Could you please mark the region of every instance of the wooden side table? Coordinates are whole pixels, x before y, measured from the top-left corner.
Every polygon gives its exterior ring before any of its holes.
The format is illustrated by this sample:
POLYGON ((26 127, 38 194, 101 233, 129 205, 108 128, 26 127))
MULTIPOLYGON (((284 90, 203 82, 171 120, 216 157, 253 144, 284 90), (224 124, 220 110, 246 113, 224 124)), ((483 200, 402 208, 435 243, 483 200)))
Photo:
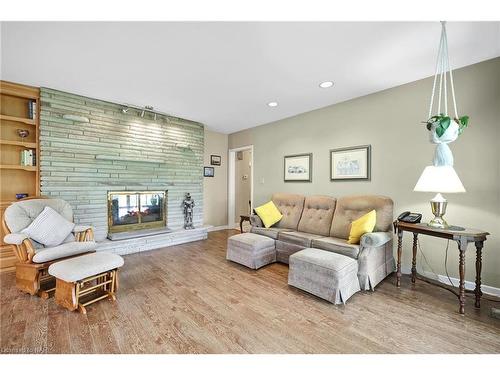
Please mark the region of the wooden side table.
POLYGON ((484 242, 489 233, 481 230, 466 228, 464 230, 440 229, 431 227, 424 223, 412 224, 395 220, 393 224, 398 236, 397 265, 397 278, 396 285, 400 288, 401 270, 402 240, 404 231, 413 232, 413 252, 411 274, 411 280, 414 284, 416 280, 416 260, 418 239, 418 235, 421 234, 456 241, 458 245, 459 255, 459 270, 460 278, 458 299, 459 297, 459 313, 464 315, 465 295, 465 253, 469 243, 474 243, 476 248, 476 265, 475 296, 475 307, 480 308, 480 299, 482 295, 481 286, 482 251, 484 242))
POLYGON ((248 221, 250 224, 250 216, 248 215, 240 215, 240 230, 242 234, 243 232, 243 223, 244 221, 248 221))

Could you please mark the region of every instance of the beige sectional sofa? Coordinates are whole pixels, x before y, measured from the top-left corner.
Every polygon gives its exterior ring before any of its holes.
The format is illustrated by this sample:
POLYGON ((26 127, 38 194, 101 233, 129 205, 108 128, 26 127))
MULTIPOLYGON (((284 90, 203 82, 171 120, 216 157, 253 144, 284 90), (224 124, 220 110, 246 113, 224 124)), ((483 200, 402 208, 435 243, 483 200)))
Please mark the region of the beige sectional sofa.
POLYGON ((388 275, 394 271, 394 263, 391 226, 393 219, 393 202, 389 197, 371 195, 357 196, 349 196, 338 198, 326 196, 312 196, 306 197, 301 195, 284 193, 277 193, 272 196, 272 200, 283 215, 282 219, 274 226, 270 228, 265 228, 257 214, 250 217, 252 225, 251 232, 271 238, 276 241, 276 260, 288 264, 289 256, 305 248, 315 248, 329 251, 356 259, 358 263, 358 277, 361 289, 365 290, 372 289, 388 275), (347 244, 352 221, 371 211, 376 209, 377 219, 374 232, 363 235, 359 245, 347 244))

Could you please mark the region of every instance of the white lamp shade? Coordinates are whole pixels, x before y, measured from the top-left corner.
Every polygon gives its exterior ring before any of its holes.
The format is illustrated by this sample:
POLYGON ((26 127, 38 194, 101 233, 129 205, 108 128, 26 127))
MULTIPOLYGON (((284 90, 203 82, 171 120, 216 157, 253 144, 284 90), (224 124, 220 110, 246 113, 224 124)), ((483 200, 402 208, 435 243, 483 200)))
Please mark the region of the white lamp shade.
POLYGON ((414 191, 425 192, 448 193, 457 193, 466 191, 460 179, 452 166, 427 166, 421 175, 415 186, 414 191))

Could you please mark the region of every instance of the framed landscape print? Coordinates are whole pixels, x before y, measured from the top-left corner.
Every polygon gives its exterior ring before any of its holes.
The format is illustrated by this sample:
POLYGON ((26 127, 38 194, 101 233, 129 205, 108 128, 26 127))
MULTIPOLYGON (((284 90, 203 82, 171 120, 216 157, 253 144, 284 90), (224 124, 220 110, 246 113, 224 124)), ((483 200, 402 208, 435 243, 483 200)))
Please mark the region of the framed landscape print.
POLYGON ((336 149, 330 150, 330 173, 331 181, 350 180, 370 180, 371 176, 371 145, 362 145, 364 146, 359 146, 336 149))
POLYGON ((284 182, 312 182, 312 153, 308 153, 306 154, 289 155, 284 157, 284 182))
POLYGON ((221 166, 221 156, 217 155, 211 155, 210 158, 210 164, 216 166, 221 166))
POLYGON ((204 167, 204 177, 214 177, 214 167, 204 167))

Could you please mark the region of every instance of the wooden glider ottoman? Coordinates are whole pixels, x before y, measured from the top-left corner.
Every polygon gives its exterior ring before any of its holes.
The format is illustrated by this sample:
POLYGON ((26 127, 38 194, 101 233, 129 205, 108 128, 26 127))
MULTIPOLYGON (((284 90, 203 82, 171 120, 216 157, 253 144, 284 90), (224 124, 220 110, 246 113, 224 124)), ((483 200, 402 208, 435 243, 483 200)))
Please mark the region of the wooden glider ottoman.
POLYGON ((56 285, 55 300, 57 304, 72 311, 78 308, 81 313, 86 314, 86 306, 105 298, 116 300, 115 293, 118 287, 118 270, 124 263, 123 258, 118 255, 104 252, 100 252, 60 261, 49 266, 48 273, 56 278, 56 285))

